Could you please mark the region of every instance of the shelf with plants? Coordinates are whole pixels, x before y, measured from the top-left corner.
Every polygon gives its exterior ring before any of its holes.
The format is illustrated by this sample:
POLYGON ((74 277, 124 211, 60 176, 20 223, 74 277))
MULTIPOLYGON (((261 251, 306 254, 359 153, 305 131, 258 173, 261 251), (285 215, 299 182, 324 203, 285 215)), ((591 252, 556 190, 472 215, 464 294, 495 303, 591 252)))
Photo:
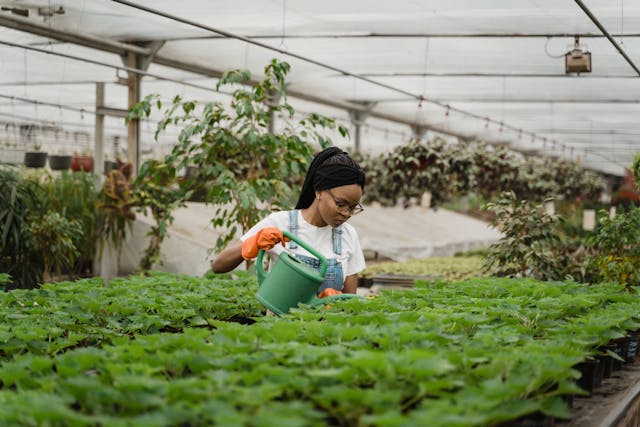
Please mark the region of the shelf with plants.
POLYGON ((457 281, 480 276, 486 274, 483 269, 483 258, 477 254, 470 256, 448 257, 434 257, 422 259, 414 259, 400 262, 388 261, 381 262, 368 265, 361 275, 363 278, 372 280, 377 276, 381 275, 392 276, 431 276, 435 279, 450 281, 457 281))

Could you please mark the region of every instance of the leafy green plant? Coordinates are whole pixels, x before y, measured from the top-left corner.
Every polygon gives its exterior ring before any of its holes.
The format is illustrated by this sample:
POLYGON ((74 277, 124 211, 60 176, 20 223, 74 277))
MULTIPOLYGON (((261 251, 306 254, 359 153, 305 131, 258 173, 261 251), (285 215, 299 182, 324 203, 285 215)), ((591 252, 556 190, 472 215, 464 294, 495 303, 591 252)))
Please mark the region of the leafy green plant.
MULTIPOLYGON (((183 101, 178 95, 164 112, 156 132, 156 137, 170 125, 182 127, 176 146, 163 162, 179 171, 193 165, 198 174, 185 177, 182 184, 186 190, 206 184, 207 191, 205 201, 217 206, 212 223, 215 228, 224 227, 225 231, 216 241, 216 248, 221 249, 240 231, 245 231, 273 209, 290 209, 297 195, 293 187, 299 183, 313 154, 315 144, 323 148, 332 143, 324 134, 325 129, 337 129, 344 136, 347 131, 332 120, 312 113, 292 126, 289 122, 294 113, 293 107, 286 102, 285 79, 290 67, 287 63, 274 60, 265 67, 265 79, 248 89, 241 87, 234 90, 231 102, 227 107, 216 101, 200 106, 194 101, 183 101), (288 126, 280 133, 269 132, 272 118, 279 115, 284 117, 288 126)), ((224 85, 248 83, 250 76, 248 72, 234 70, 224 74, 218 84, 218 88, 224 85)), ((128 117, 149 117, 155 96, 149 96, 133 108, 128 117)), ((162 103, 158 100, 156 107, 162 109, 162 103)))
POLYGON ((29 226, 29 232, 34 242, 36 249, 42 252, 44 265, 44 281, 51 281, 53 277, 52 274, 54 269, 60 277, 63 266, 68 268, 72 266, 79 253, 74 243, 82 233, 82 229, 80 225, 77 221, 67 219, 56 212, 49 212, 42 216, 31 217, 31 222, 29 226))
POLYGON ((438 138, 425 142, 412 140, 388 153, 376 157, 364 156, 359 160, 371 184, 365 198, 366 203, 377 202, 385 206, 393 206, 399 202, 406 206, 421 202, 422 196, 428 190, 431 194, 431 206, 435 207, 455 197, 475 193, 490 201, 505 191, 513 191, 519 199, 541 201, 547 198, 561 198, 573 202, 597 200, 605 187, 604 180, 599 175, 585 170, 575 163, 551 159, 525 159, 504 147, 493 147, 480 141, 452 144, 438 138))
POLYGON ((591 243, 598 249, 598 253, 594 256, 593 260, 602 281, 613 281, 630 286, 640 285, 640 208, 631 208, 627 211, 620 210, 614 218, 610 218, 606 212, 602 212, 596 232, 590 239, 591 243))
POLYGON ((637 187, 640 187, 640 153, 636 153, 632 162, 631 169, 635 182, 637 187))
POLYGON ((40 281, 43 273, 42 253, 37 251, 29 234, 29 219, 31 215, 42 211, 42 190, 36 182, 22 178, 18 173, 8 169, 0 168, 0 271, 10 274, 14 281, 12 286, 27 288, 32 288, 40 281))
POLYGON ((383 192, 381 200, 389 200, 392 205, 400 201, 405 207, 415 203, 420 204, 424 193, 428 191, 431 193, 430 206, 436 206, 444 200, 451 194, 452 186, 450 171, 450 157, 445 140, 436 139, 426 143, 413 139, 406 144, 396 148, 381 159, 385 172, 380 174, 381 182, 372 182, 372 186, 379 192, 383 192))
POLYGON ((55 211, 67 219, 77 221, 82 228, 82 233, 74 238, 73 244, 79 252, 75 262, 69 269, 70 276, 85 275, 91 274, 92 262, 95 256, 98 241, 99 213, 97 208, 99 192, 96 188, 92 174, 81 172, 73 172, 64 171, 55 177, 50 175, 40 184, 46 194, 46 211, 55 211))
POLYGON ((566 282, 542 282, 530 279, 479 278, 460 283, 419 283, 416 288, 400 292, 386 291, 381 297, 338 302, 330 307, 302 307, 283 317, 261 317, 261 309, 250 297, 257 285, 254 277, 221 275, 199 278, 153 273, 148 277, 117 278, 106 288, 97 279, 43 285, 40 289, 0 294, 0 332, 5 338, 0 344, 3 362, 0 368, 0 422, 9 425, 167 425, 204 425, 238 423, 245 425, 382 425, 477 426, 498 425, 538 411, 553 417, 571 417, 562 395, 585 394, 575 383, 580 374, 572 367, 596 353, 599 346, 640 326, 637 320, 638 295, 617 284, 607 288, 566 282), (232 322, 234 313, 255 316, 251 325, 232 322))
POLYGON ((4 273, 0 273, 0 290, 5 290, 5 285, 10 283, 11 281, 11 276, 8 274, 4 273))
POLYGON ((559 268, 557 261, 552 250, 553 244, 558 240, 557 229, 559 218, 545 212, 543 205, 532 206, 528 201, 518 200, 514 192, 503 193, 502 199, 487 205, 488 209, 494 211, 496 218, 493 226, 498 228, 505 235, 496 243, 491 245, 489 254, 486 259, 485 268, 500 276, 507 276, 534 277, 540 279, 557 279, 559 268))

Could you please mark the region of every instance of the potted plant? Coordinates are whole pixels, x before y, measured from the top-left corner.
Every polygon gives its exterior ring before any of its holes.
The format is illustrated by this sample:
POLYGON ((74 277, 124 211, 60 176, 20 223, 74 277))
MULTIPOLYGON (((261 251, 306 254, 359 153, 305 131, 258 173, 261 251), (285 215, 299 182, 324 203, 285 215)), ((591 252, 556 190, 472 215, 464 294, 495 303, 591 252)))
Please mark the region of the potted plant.
POLYGON ((68 170, 71 166, 72 160, 72 156, 67 154, 63 151, 61 151, 60 154, 54 155, 49 155, 48 160, 49 166, 51 170, 68 170))
POLYGON ((112 273, 117 274, 119 267, 118 263, 121 248, 126 236, 127 230, 131 228, 135 217, 134 209, 135 205, 133 196, 131 179, 134 166, 130 163, 122 163, 119 168, 109 172, 100 192, 97 207, 99 212, 100 224, 99 232, 103 239, 100 250, 101 264, 111 264, 111 268, 116 271, 107 272, 102 270, 101 275, 107 284, 112 273))
POLYGON ((93 165, 94 159, 92 154, 90 150, 84 150, 82 155, 74 154, 72 158, 71 166, 71 170, 75 172, 80 171, 89 172, 93 172, 93 165))
POLYGON ((45 166, 47 159, 47 153, 40 151, 41 147, 41 144, 37 142, 33 144, 33 151, 29 151, 24 154, 24 163, 26 167, 33 168, 41 168, 45 166))

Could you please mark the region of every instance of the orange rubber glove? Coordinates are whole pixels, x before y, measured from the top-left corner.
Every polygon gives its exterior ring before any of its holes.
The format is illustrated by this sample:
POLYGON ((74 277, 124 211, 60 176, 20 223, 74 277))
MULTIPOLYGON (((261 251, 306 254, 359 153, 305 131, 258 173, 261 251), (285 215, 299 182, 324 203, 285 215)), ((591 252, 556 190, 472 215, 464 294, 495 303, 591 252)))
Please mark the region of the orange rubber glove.
POLYGON ((258 256, 259 250, 271 250, 277 243, 281 242, 283 246, 289 239, 284 236, 281 230, 276 227, 266 227, 261 229, 254 235, 245 240, 242 246, 242 257, 246 260, 252 259, 258 256))
POLYGON ((318 298, 324 298, 329 296, 342 294, 342 292, 334 289, 332 288, 325 288, 319 295, 318 293, 318 298))

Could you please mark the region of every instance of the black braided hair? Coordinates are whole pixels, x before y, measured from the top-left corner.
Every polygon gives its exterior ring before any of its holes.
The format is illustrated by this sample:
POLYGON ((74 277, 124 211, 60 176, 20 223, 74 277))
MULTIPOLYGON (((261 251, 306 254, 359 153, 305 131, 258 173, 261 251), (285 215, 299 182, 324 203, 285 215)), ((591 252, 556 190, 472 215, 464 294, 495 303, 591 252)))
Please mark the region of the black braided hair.
POLYGON ((325 190, 345 185, 354 184, 359 184, 363 190, 366 182, 365 174, 356 161, 351 158, 346 152, 336 147, 330 147, 323 150, 316 155, 310 165, 302 188, 300 196, 295 208, 300 209, 308 208, 312 203, 315 197, 315 192, 319 190, 325 190))

